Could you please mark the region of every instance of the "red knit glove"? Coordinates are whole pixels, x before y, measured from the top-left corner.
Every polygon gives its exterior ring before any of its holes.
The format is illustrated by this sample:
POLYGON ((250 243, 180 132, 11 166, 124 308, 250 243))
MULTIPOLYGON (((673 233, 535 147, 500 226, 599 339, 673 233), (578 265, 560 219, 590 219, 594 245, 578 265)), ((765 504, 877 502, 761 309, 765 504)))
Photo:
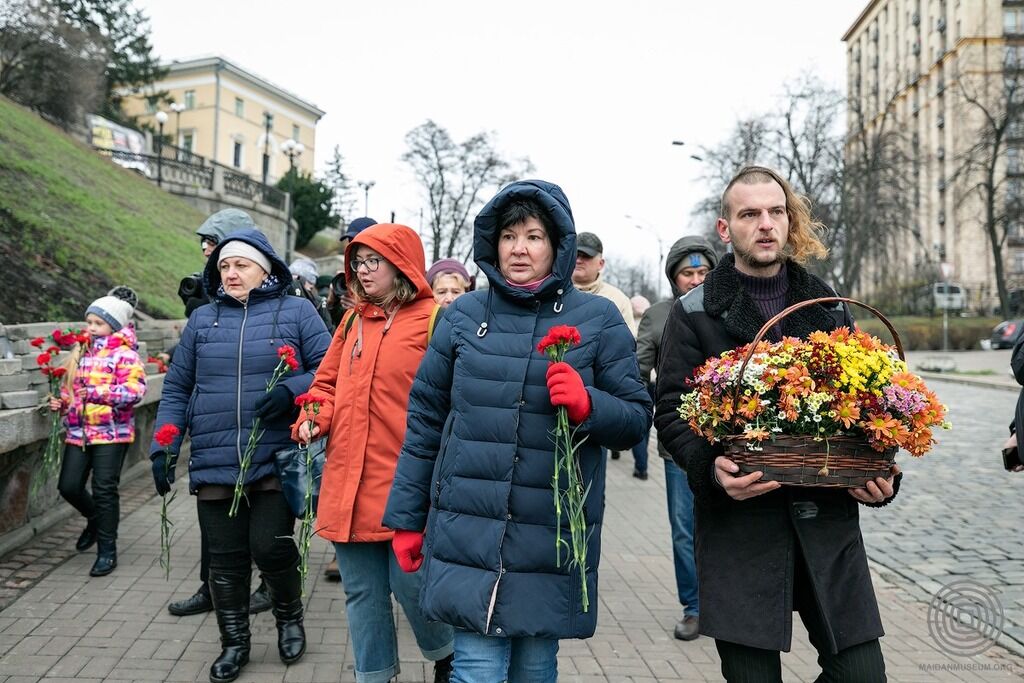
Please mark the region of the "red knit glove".
POLYGON ((578 372, 570 364, 563 362, 551 364, 547 371, 546 378, 552 405, 557 406, 565 406, 570 420, 577 424, 584 422, 590 414, 592 407, 589 395, 578 372))
POLYGON ((420 532, 404 530, 395 530, 392 542, 392 547, 400 568, 407 573, 413 573, 419 569, 423 561, 423 556, 421 552, 424 534, 420 532))

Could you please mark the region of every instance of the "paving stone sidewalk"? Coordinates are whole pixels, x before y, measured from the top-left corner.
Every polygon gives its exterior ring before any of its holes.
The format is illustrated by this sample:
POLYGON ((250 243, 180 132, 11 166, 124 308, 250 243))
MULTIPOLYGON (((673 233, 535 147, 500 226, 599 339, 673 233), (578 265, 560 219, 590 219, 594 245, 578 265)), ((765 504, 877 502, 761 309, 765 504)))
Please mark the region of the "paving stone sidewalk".
MULTIPOLYGON (((165 580, 159 564, 159 499, 152 496, 147 476, 124 485, 118 569, 106 578, 90 579, 87 574, 94 555, 69 552, 81 525, 73 519, 0 560, 0 579, 4 585, 0 606, 0 683, 39 681, 206 681, 209 665, 219 651, 216 623, 212 614, 181 618, 166 613, 167 601, 189 595, 197 586, 199 539, 193 499, 182 493, 171 508, 176 532, 170 580, 165 580)), ((630 454, 609 463, 607 508, 601 572, 598 633, 587 641, 563 641, 560 653, 560 680, 569 683, 684 681, 722 680, 714 643, 705 637, 685 644, 672 638, 671 631, 680 611, 675 599, 662 466, 653 449, 649 481, 633 479, 630 454)), ((998 646, 970 659, 943 653, 928 634, 926 596, 905 586, 905 578, 874 565, 875 584, 887 634, 882 640, 890 681, 1018 681, 1024 679, 1024 658, 998 646)), ((316 539, 311 564, 310 597, 306 620, 309 650, 300 663, 287 668, 277 660, 273 619, 268 612, 253 618, 253 657, 239 681, 354 681, 341 586, 323 581, 321 570, 329 559, 328 544, 316 539)), ((810 681, 816 676, 815 655, 797 618, 794 630, 794 651, 782 656, 786 681, 810 681)), ((431 670, 420 657, 407 624, 399 610, 401 682, 428 681, 431 670)))

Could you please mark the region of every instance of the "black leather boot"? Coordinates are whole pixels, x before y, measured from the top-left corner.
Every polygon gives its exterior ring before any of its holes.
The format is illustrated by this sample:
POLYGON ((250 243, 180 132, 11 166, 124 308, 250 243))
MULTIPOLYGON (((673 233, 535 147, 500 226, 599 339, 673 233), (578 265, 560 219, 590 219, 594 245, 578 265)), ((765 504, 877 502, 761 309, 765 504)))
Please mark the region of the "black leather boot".
POLYGON ((98 541, 97 558, 89 573, 93 577, 99 577, 108 575, 117 567, 116 542, 101 539, 98 541))
POLYGON ((271 602, 264 580, 260 584, 250 597, 249 608, 251 614, 257 614, 271 609, 271 602))
POLYGON ((279 572, 264 572, 263 576, 269 592, 278 632, 278 648, 281 661, 288 665, 298 661, 306 650, 306 639, 303 624, 303 605, 301 597, 301 578, 296 565, 279 572))
POLYGON ((97 540, 98 530, 95 517, 87 519, 87 525, 76 542, 76 551, 83 552, 93 546, 97 540))
POLYGON ((209 677, 210 683, 223 683, 236 680, 241 670, 249 661, 251 636, 249 621, 249 599, 250 575, 221 574, 211 569, 209 585, 220 633, 222 649, 221 653, 211 666, 209 677))
POLYGON ((186 616, 208 612, 212 610, 213 606, 208 583, 203 583, 199 588, 194 595, 184 599, 169 603, 168 610, 172 615, 179 616, 186 616))

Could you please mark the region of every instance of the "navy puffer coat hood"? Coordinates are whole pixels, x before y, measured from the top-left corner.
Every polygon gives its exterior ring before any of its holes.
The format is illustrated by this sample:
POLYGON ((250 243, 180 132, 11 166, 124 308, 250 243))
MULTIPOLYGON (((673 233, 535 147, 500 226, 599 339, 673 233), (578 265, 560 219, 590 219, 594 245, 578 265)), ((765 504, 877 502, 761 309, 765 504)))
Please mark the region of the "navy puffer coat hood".
MULTIPOLYGON (((212 302, 196 309, 188 319, 164 382, 163 395, 158 411, 157 425, 174 424, 191 435, 191 450, 189 462, 190 490, 194 493, 204 485, 233 486, 238 476, 240 459, 249 438, 256 400, 266 392, 266 386, 279 362, 278 349, 285 344, 293 348, 300 368, 284 375, 280 382, 294 396, 306 392, 331 339, 315 307, 306 299, 286 294, 291 273, 261 232, 252 228, 229 234, 212 253, 204 273, 204 283, 213 294, 212 302), (270 260, 272 273, 263 286, 252 290, 244 303, 222 292, 217 258, 225 243, 239 239, 261 251, 270 260)), ((264 423, 262 436, 246 477, 249 483, 274 475, 273 453, 291 445, 290 420, 288 415, 264 423)), ((155 455, 164 450, 153 441, 150 452, 155 455)), ((182 436, 171 448, 178 453, 182 436)))
MULTIPOLYGON (((642 439, 651 422, 651 400, 639 377, 633 336, 612 301, 575 290, 570 279, 575 257, 575 231, 568 202, 558 186, 535 180, 512 183, 487 204, 475 222, 475 260, 490 281, 490 289, 463 294, 449 306, 433 337, 410 392, 406 435, 383 521, 390 529, 425 530, 421 607, 429 618, 492 637, 585 638, 595 633, 598 603, 597 590, 606 465, 602 447, 626 450, 642 439), (586 577, 590 603, 588 612, 581 609, 581 573, 570 567, 563 549, 560 565, 556 560, 556 522, 552 488, 555 414, 545 380, 549 361, 535 347, 554 325, 575 325, 583 339, 564 359, 581 375, 591 402, 591 415, 578 427, 577 439, 584 439, 577 456, 585 486, 590 488, 584 511, 589 535, 586 577), (519 197, 530 197, 542 207, 558 233, 552 276, 534 291, 510 286, 497 268, 498 219, 506 204, 519 197)), ((568 519, 562 515, 562 539, 569 538, 568 519)))

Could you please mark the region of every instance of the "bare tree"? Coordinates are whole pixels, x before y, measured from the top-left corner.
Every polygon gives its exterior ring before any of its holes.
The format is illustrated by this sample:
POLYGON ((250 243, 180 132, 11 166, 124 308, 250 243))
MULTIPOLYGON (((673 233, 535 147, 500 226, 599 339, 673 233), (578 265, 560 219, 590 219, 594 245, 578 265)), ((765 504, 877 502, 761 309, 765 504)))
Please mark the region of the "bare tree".
POLYGON ((0 93, 34 110, 62 126, 77 121, 102 100, 104 71, 107 57, 104 39, 96 31, 75 25, 64 16, 54 2, 26 0, 0 0, 0 93))
POLYGON ((958 220, 975 220, 979 222, 987 238, 993 259, 994 272, 1002 316, 1009 318, 1011 311, 1004 260, 1004 250, 1008 237, 1020 230, 1024 196, 1021 186, 1024 164, 1021 160, 1021 148, 1024 131, 1024 60, 1020 48, 1007 47, 1001 82, 986 70, 972 76, 963 75, 956 80, 962 105, 963 120, 976 123, 965 139, 975 141, 958 156, 954 179, 962 190, 957 201, 958 209, 971 200, 980 202, 982 211, 958 211, 958 220))
POLYGON ((657 282, 650 279, 652 270, 649 263, 638 263, 630 261, 621 261, 613 257, 605 256, 605 266, 601 278, 622 290, 627 296, 642 295, 652 302, 657 301, 659 288, 657 282))
POLYGON ((501 156, 495 148, 492 134, 481 132, 460 143, 455 142, 447 130, 431 120, 411 130, 406 136, 407 150, 401 158, 410 165, 428 200, 429 234, 428 238, 434 261, 444 257, 466 260, 471 250, 471 218, 489 196, 503 185, 532 172, 533 167, 527 158, 512 162, 501 156))
POLYGON ((351 220, 358 199, 353 189, 351 176, 346 172, 347 166, 339 146, 335 145, 331 158, 328 162, 324 179, 324 183, 333 190, 333 212, 344 224, 351 220))

